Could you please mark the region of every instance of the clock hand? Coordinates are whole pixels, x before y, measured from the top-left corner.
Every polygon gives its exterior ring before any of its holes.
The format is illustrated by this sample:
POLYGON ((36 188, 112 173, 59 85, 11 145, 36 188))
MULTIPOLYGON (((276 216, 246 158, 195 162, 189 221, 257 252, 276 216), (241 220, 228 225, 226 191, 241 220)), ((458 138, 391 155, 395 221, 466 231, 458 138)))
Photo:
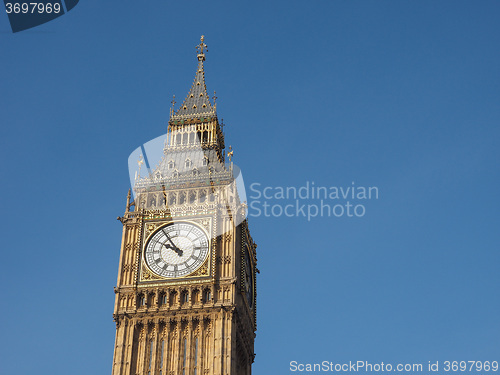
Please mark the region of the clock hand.
POLYGON ((180 256, 182 256, 183 252, 182 250, 176 247, 169 244, 166 244, 162 243, 162 247, 163 245, 166 249, 170 249, 174 251, 180 256))
POLYGON ((165 231, 163 229, 163 232, 165 235, 167 239, 170 243, 172 245, 168 245, 168 247, 164 244, 165 246, 166 247, 171 249, 175 251, 179 256, 182 256, 183 252, 183 251, 176 246, 172 241, 171 239, 165 231))
POLYGON ((183 252, 183 251, 176 246, 172 241, 170 238, 170 237, 167 236, 167 238, 171 244, 170 248, 176 252, 179 256, 182 256, 183 252))

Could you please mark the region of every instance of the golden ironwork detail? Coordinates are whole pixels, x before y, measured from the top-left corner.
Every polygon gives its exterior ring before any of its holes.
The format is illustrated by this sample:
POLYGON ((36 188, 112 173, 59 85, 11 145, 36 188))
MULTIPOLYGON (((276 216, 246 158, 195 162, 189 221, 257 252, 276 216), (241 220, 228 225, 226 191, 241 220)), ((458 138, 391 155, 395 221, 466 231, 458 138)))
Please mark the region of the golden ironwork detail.
POLYGON ((143 280, 161 280, 162 278, 154 274, 150 271, 143 265, 142 266, 142 270, 141 275, 143 280))
POLYGON ((208 268, 208 258, 201 267, 196 270, 196 271, 189 275, 189 277, 203 276, 207 276, 209 275, 208 268))

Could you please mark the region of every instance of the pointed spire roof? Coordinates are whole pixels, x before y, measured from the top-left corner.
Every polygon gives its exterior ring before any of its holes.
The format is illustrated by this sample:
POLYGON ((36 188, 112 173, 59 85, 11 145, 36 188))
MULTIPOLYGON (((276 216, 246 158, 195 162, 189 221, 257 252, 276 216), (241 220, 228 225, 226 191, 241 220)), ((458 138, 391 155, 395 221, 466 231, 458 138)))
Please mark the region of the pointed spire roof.
POLYGON ((171 115, 171 120, 180 120, 192 118, 207 117, 215 116, 216 112, 215 103, 212 105, 208 96, 205 82, 204 67, 203 63, 205 60, 205 51, 208 51, 206 44, 204 42, 204 36, 201 37, 201 42, 197 47, 199 53, 197 54, 198 62, 198 66, 194 80, 190 90, 186 98, 177 111, 171 115))

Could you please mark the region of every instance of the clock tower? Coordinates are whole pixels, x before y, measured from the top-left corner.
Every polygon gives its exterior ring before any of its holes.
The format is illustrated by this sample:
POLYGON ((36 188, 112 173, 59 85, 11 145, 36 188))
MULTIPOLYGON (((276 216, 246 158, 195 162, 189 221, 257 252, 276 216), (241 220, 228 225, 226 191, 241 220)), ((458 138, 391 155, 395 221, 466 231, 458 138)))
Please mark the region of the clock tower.
MULTIPOLYGON (((125 214, 119 218, 123 225, 123 230, 115 299, 114 318, 116 325, 116 335, 112 375, 250 375, 254 354, 254 342, 256 327, 256 245, 250 236, 246 215, 246 206, 238 168, 231 163, 232 151, 228 152, 229 162, 226 162, 223 127, 217 116, 215 98, 211 102, 206 89, 204 71, 206 47, 203 36, 198 47, 198 65, 194 81, 186 98, 177 110, 171 110, 167 134, 158 164, 149 168, 146 176, 137 175, 133 187, 133 198, 129 190, 125 214)), ((141 155, 140 163, 148 155, 141 155)))

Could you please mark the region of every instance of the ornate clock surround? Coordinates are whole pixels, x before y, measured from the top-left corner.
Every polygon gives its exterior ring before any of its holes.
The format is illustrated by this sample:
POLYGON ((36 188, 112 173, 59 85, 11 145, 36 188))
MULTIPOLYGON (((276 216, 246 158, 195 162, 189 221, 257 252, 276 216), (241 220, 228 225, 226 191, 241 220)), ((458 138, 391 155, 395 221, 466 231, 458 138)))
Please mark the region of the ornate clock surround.
POLYGON ((160 219, 156 218, 145 220, 142 230, 140 244, 140 263, 141 265, 138 280, 138 284, 145 284, 149 287, 161 281, 161 285, 170 284, 201 283, 214 281, 215 277, 215 271, 216 249, 217 243, 216 238, 212 238, 212 234, 216 232, 216 221, 210 216, 201 216, 199 217, 193 217, 179 218, 175 220, 169 219, 160 219), (157 229, 176 222, 183 222, 192 223, 200 227, 205 231, 209 241, 209 253, 207 259, 193 272, 185 276, 174 278, 168 278, 157 275, 150 270, 145 260, 144 251, 149 239, 153 236, 157 229))

